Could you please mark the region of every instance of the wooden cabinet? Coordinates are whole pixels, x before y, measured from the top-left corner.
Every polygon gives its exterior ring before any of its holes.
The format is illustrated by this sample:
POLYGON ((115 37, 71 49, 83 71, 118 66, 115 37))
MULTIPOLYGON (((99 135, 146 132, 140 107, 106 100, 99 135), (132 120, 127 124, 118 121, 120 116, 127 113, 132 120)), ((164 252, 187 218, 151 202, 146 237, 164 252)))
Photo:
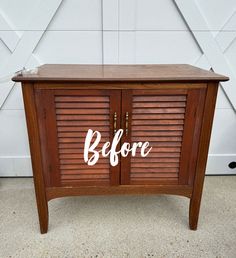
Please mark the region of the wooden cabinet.
POLYGON ((73 195, 136 194, 155 194, 160 193, 182 195, 190 198, 190 229, 197 229, 197 224, 202 190, 217 89, 219 82, 229 78, 186 65, 143 65, 131 66, 45 65, 40 67, 37 75, 26 74, 15 76, 13 80, 22 82, 34 177, 41 232, 47 232, 48 224, 48 201, 54 198, 73 195), (119 154, 117 166, 110 165, 109 156, 105 157, 100 155, 98 162, 93 166, 88 165, 84 159, 84 150, 85 138, 89 129, 101 132, 101 139, 96 147, 99 151, 106 141, 112 142, 115 134, 119 129, 123 129, 123 134, 117 148, 121 148, 124 144, 132 145, 139 142, 148 142, 152 149, 146 157, 142 157, 140 148, 134 153, 129 153, 125 157, 119 154))

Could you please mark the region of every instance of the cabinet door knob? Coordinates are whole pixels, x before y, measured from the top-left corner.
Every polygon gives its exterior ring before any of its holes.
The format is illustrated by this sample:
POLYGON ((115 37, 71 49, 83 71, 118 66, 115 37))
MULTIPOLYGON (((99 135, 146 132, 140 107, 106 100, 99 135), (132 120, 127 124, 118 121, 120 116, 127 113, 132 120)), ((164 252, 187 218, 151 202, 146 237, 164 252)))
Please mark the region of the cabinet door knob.
POLYGON ((115 111, 114 116, 114 125, 113 123, 114 134, 115 134, 117 130, 116 131, 117 125, 117 114, 115 111))
POLYGON ((129 120, 129 116, 128 112, 126 112, 125 119, 125 133, 127 137, 128 135, 128 126, 129 120))

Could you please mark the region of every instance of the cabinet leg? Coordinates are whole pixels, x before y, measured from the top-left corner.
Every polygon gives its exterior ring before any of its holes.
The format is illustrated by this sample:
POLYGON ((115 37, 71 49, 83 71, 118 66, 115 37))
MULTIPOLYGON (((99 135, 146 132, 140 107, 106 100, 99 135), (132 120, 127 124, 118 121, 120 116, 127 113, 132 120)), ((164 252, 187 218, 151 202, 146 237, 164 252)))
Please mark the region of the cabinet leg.
POLYGON ((192 196, 190 200, 189 209, 189 226, 191 230, 197 230, 199 214, 200 210, 200 204, 201 200, 196 198, 197 197, 192 196))
POLYGON ((44 203, 39 203, 39 202, 37 199, 38 213, 40 229, 41 234, 47 233, 48 229, 48 222, 49 218, 48 213, 48 205, 47 201, 43 202, 44 203))

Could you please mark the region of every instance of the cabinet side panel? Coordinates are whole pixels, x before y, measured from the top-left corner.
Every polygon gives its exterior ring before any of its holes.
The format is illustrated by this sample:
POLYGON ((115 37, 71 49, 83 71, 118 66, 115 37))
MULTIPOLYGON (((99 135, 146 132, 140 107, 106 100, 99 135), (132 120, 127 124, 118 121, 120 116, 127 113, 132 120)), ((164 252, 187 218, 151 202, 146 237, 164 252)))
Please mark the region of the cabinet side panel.
POLYGON ((44 99, 43 90, 36 90, 38 89, 34 90, 35 98, 35 102, 37 113, 38 126, 39 130, 40 142, 41 151, 42 159, 43 172, 45 185, 47 187, 53 185, 50 179, 49 166, 48 155, 48 151, 47 132, 46 124, 45 122, 46 114, 44 106, 45 106, 44 99))
POLYGON ((202 124, 205 101, 206 96, 207 88, 205 88, 200 90, 199 97, 198 107, 196 113, 195 125, 194 129, 192 145, 191 152, 191 156, 189 162, 189 167, 188 174, 189 172, 188 180, 188 184, 192 186, 195 174, 196 168, 198 151, 199 145, 201 128, 202 124))
POLYGON ((181 152, 180 166, 179 183, 180 185, 187 184, 191 181, 190 178, 192 174, 192 170, 194 171, 196 163, 196 156, 199 138, 200 127, 202 119, 202 113, 204 105, 204 100, 206 85, 205 83, 205 89, 192 89, 188 90, 187 97, 186 111, 185 114, 184 125, 183 138, 181 152))
POLYGON ((44 165, 45 169, 45 177, 48 178, 50 186, 60 186, 59 168, 58 145, 56 130, 56 116, 54 98, 54 90, 35 90, 35 94, 41 96, 37 100, 37 105, 38 109, 42 114, 41 116, 39 115, 40 134, 41 138, 43 152, 45 152, 43 156, 44 165))

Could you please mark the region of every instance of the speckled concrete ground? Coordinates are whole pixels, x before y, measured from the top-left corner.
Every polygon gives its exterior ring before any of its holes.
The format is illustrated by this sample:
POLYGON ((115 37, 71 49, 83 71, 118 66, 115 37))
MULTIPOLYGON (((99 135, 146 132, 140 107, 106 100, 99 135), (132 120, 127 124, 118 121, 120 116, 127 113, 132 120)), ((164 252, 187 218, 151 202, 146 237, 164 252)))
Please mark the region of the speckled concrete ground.
POLYGON ((38 221, 32 182, 31 178, 7 179, 0 178, 0 257, 21 257, 25 258, 40 257, 104 257, 108 258, 119 257, 132 257, 136 258, 147 257, 184 257, 188 258, 195 257, 217 257, 236 258, 236 177, 211 177, 206 178, 198 231, 189 231, 188 226, 188 199, 183 197, 167 196, 106 196, 65 198, 54 200, 49 203, 50 219, 49 232, 43 236, 39 232, 38 221))

